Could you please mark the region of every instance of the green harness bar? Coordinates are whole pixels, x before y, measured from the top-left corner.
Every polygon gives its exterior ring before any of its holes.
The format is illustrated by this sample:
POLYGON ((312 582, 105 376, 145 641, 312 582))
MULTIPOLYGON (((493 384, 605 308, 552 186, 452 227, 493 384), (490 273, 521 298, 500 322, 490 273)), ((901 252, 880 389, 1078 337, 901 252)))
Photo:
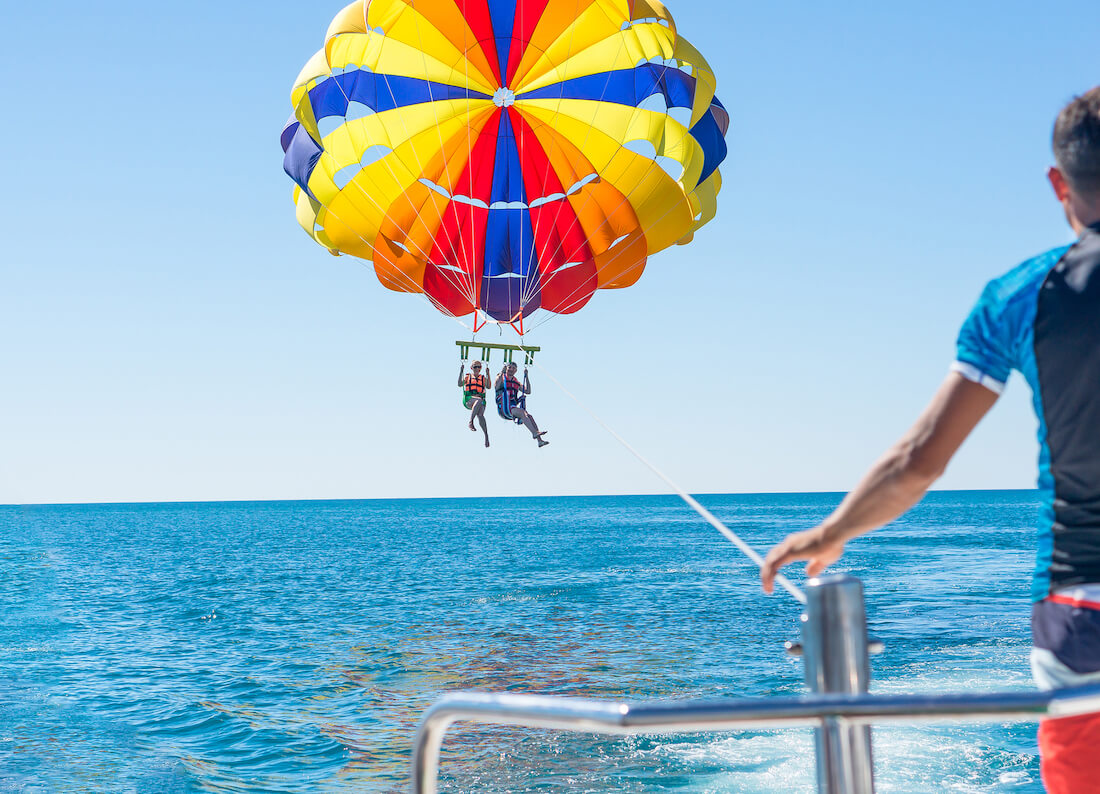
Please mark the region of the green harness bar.
POLYGON ((456 345, 460 348, 460 356, 462 361, 468 360, 471 347, 481 350, 481 358, 488 364, 491 350, 502 350, 505 363, 512 363, 514 353, 521 350, 524 354, 524 365, 533 363, 535 353, 540 351, 541 347, 478 342, 472 341, 457 341, 456 345))

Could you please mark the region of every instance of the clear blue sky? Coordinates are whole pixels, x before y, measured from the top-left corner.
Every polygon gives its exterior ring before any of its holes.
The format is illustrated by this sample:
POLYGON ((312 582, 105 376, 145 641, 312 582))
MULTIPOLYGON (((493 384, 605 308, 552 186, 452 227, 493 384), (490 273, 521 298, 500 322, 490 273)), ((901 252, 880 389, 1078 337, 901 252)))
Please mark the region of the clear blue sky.
MULTIPOLYGON (((467 430, 455 387, 457 326, 417 299, 384 291, 368 267, 324 253, 295 224, 277 136, 289 112, 289 88, 343 2, 74 3, 13 6, 0 33, 0 61, 8 88, 0 135, 6 189, 0 195, 0 503, 649 492, 662 486, 536 370, 531 408, 554 442, 545 449, 494 417, 489 452, 467 430)), ((735 3, 676 0, 668 4, 680 31, 710 59, 732 121, 718 216, 691 245, 654 256, 640 283, 630 290, 599 293, 582 313, 548 322, 534 334, 545 366, 675 479, 695 492, 842 490, 906 427, 946 372, 957 328, 986 280, 1070 236, 1044 182, 1051 120, 1065 101, 1100 81, 1095 0, 899 4, 735 3)), ((1036 447, 1026 385, 1014 378, 1005 397, 963 450, 940 485, 949 488, 1017 488, 1033 484, 1036 447)))

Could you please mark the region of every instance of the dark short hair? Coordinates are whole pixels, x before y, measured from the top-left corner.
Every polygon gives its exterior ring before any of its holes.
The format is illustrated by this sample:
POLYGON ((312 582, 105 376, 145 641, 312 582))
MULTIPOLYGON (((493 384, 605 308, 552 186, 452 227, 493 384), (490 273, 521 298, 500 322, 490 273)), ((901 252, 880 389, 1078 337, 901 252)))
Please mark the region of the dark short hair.
POLYGON ((1097 86, 1069 103, 1059 114, 1055 123, 1052 142, 1055 160, 1072 187, 1079 192, 1091 195, 1100 194, 1100 86, 1097 86))

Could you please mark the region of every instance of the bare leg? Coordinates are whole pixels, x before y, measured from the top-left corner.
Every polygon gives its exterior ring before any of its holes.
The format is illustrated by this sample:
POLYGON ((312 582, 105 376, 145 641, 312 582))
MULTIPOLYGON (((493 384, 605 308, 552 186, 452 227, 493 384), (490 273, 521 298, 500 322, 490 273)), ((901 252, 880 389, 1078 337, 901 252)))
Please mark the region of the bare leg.
POLYGON ((468 427, 471 431, 476 432, 474 425, 474 419, 478 416, 479 412, 483 413, 484 407, 484 399, 476 398, 472 401, 471 408, 471 412, 468 427))
POLYGON ((485 447, 489 447, 490 445, 487 429, 486 419, 484 414, 485 410, 485 400, 478 400, 473 410, 473 413, 477 418, 484 435, 485 443, 485 447))
POLYGON ((513 410, 513 414, 522 420, 523 424, 531 433, 533 438, 539 442, 539 447, 544 446, 549 443, 541 438, 545 431, 540 432, 533 416, 529 413, 522 409, 517 408, 513 410))

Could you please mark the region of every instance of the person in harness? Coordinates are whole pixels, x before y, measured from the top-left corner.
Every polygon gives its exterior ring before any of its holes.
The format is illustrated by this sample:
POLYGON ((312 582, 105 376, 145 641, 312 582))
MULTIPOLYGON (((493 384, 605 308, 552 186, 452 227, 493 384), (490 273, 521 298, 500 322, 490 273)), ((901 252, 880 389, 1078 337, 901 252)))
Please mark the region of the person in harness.
POLYGON ((502 418, 524 425, 531 433, 540 448, 550 443, 541 437, 547 432, 539 430, 533 416, 526 411, 525 396, 531 393, 531 386, 525 370, 523 384, 515 377, 518 367, 514 362, 508 362, 495 380, 495 394, 498 413, 502 418))
POLYGON ((471 374, 464 374, 465 363, 460 368, 458 384, 463 390, 463 406, 470 411, 470 416, 468 426, 471 431, 476 432, 473 420, 477 419, 484 435, 484 442, 487 449, 490 445, 485 416, 486 396, 488 381, 487 375, 481 374, 482 366, 481 361, 474 361, 471 366, 471 374))

